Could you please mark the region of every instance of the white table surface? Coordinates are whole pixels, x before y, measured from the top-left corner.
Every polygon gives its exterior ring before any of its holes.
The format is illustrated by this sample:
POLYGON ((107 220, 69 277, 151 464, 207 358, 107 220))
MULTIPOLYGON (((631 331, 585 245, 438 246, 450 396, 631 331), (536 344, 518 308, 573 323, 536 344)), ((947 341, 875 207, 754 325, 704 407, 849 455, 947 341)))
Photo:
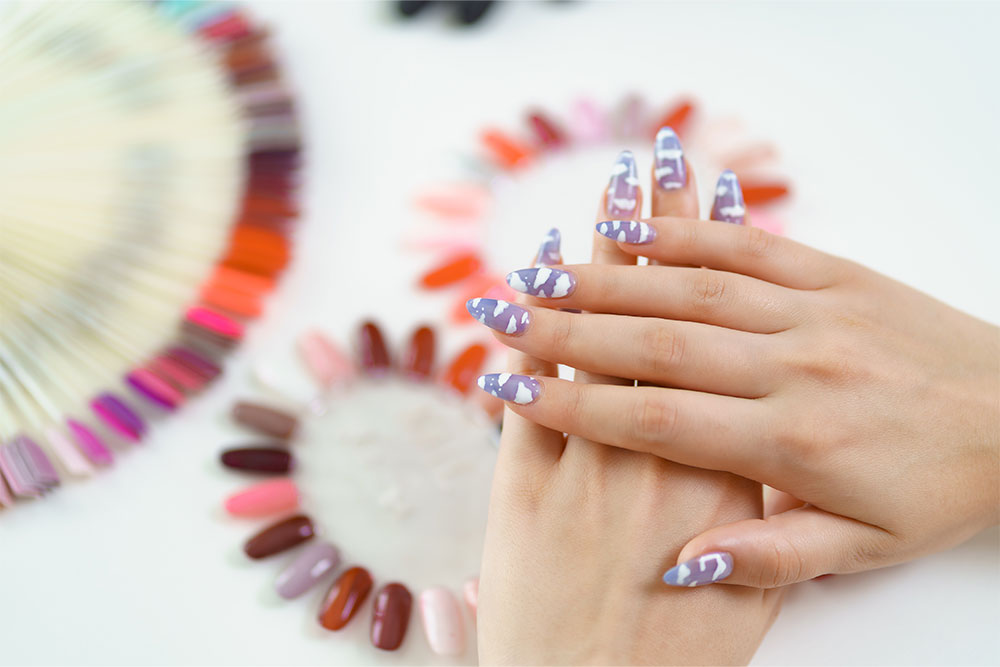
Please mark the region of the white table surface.
MULTIPOLYGON (((300 96, 311 154, 297 261, 222 382, 158 428, 150 439, 99 479, 68 485, 50 498, 0 513, 0 664, 362 664, 382 659, 399 664, 428 659, 416 620, 404 655, 377 654, 366 644, 367 618, 341 637, 314 629, 315 597, 280 606, 267 592, 276 565, 248 565, 237 553, 248 526, 221 517, 217 502, 238 483, 214 463, 219 447, 237 437, 221 415, 234 396, 248 394, 247 358, 283 351, 301 326, 317 322, 344 340, 364 314, 376 313, 397 342, 416 320, 433 317, 447 301, 408 288, 429 258, 401 252, 396 241, 415 216, 408 202, 415 188, 450 175, 452 152, 470 146, 484 121, 512 127, 530 102, 559 110, 581 92, 608 101, 633 88, 659 100, 693 92, 712 113, 737 113, 758 133, 776 140, 798 194, 789 216, 791 236, 875 267, 992 322, 1000 321, 996 160, 1000 146, 998 83, 1000 4, 813 4, 627 3, 524 4, 505 7, 478 31, 447 30, 436 19, 398 26, 384 20, 384 6, 361 3, 256 2, 251 5, 275 27, 300 96)), ((996 664, 1000 662, 998 532, 992 530, 949 552, 888 570, 806 584, 795 589, 755 659, 756 664, 996 664)), ((489 234, 497 264, 512 267, 530 253, 540 230, 557 223, 567 236, 568 260, 584 260, 592 212, 615 146, 552 162, 511 188, 501 210, 508 225, 489 234)), ((424 578, 451 576, 454 588, 475 564, 467 552, 443 563, 410 562, 404 546, 378 562, 405 563, 424 578)), ((477 332, 468 328, 445 335, 449 351, 477 332)), ((304 491, 314 500, 328 497, 312 478, 304 491)), ((485 507, 481 497, 469 501, 473 514, 485 507)))

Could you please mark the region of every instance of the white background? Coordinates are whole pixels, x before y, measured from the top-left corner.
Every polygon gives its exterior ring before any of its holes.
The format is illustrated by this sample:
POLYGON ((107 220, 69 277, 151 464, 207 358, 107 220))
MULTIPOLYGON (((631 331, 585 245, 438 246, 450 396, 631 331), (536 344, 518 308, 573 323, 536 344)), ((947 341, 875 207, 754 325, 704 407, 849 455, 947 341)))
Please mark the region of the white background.
MULTIPOLYGON (((237 551, 249 527, 222 518, 218 501, 237 484, 214 463, 217 449, 237 436, 221 415, 234 396, 248 394, 247 358, 285 349, 296 330, 317 322, 344 341, 362 316, 375 312, 398 342, 416 320, 434 318, 447 301, 415 293, 407 287, 429 258, 401 252, 396 241, 416 218, 408 199, 419 186, 452 174, 454 152, 473 146, 477 129, 486 122, 514 127, 529 103, 560 111, 579 93, 607 102, 632 89, 664 101, 679 93, 694 93, 709 111, 739 114, 756 133, 775 139, 797 190, 789 234, 823 249, 857 259, 993 322, 1000 321, 996 256, 1000 243, 995 162, 1000 145, 996 31, 1000 14, 997 4, 848 4, 593 3, 508 5, 478 31, 455 31, 430 18, 402 26, 387 21, 386 7, 372 4, 271 2, 252 5, 275 28, 300 97, 311 155, 297 262, 224 380, 99 479, 67 486, 43 502, 23 504, 0 515, 0 661, 7 663, 155 664, 361 663, 388 658, 367 646, 367 612, 344 637, 315 631, 315 597, 280 606, 267 592, 276 564, 246 564, 237 551)), ((755 660, 759 664, 967 664, 1000 662, 996 628, 1000 616, 997 530, 991 530, 957 549, 894 569, 806 584, 795 589, 755 660)), ((488 232, 499 267, 522 263, 544 228, 557 223, 567 236, 568 260, 583 261, 593 207, 617 146, 555 160, 513 186, 500 207, 505 226, 488 232)), ((428 577, 441 564, 418 562, 402 547, 376 557, 402 576, 428 577)), ((415 619, 405 654, 397 662, 424 660, 426 655, 415 619)), ((449 351, 477 332, 465 329, 446 334, 449 351)), ((455 589, 469 570, 465 564, 442 582, 455 589)), ((325 496, 317 485, 304 489, 313 502, 325 496)), ((349 514, 358 507, 335 506, 322 511, 349 514)), ((419 539, 419 522, 400 530, 419 539)))

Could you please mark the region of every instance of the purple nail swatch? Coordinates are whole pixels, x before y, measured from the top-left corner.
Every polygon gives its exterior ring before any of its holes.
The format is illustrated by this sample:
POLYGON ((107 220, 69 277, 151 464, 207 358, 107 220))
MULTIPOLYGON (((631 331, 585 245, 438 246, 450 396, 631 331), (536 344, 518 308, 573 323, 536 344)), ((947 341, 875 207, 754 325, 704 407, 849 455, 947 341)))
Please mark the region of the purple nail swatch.
POLYGON ((714 583, 726 578, 733 572, 733 559, 730 553, 722 552, 714 552, 702 555, 675 566, 667 571, 663 576, 663 582, 671 586, 684 587, 694 587, 714 583))
POLYGON ((536 265, 553 265, 562 263, 561 248, 561 235, 558 228, 552 228, 548 233, 541 245, 534 263, 536 265))
POLYGON ((32 482, 31 477, 22 459, 12 445, 12 443, 0 445, 0 471, 9 484, 11 490, 15 496, 26 498, 38 497, 41 493, 41 489, 32 482))
POLYGON ((506 281, 511 288, 518 292, 544 298, 561 298, 569 295, 575 290, 576 280, 572 273, 563 270, 544 267, 525 269, 512 272, 506 276, 506 281))
POLYGON ((79 448, 92 463, 103 465, 110 465, 113 461, 113 454, 106 446, 97 435, 92 432, 88 427, 74 419, 67 419, 67 425, 72 434, 79 448))
POLYGON ((604 236, 620 242, 632 244, 644 244, 652 242, 656 236, 655 230, 646 223, 637 221, 623 220, 610 220, 601 222, 596 225, 597 232, 604 236))
POLYGON ((56 487, 60 484, 60 479, 52 463, 38 444, 26 436, 20 435, 15 438, 12 446, 19 448, 25 461, 35 480, 46 490, 56 487))
POLYGON ((530 404, 538 398, 541 386, 538 380, 529 376, 507 373, 494 373, 480 376, 478 380, 478 386, 492 396, 521 405, 530 404))
POLYGON ((140 440, 146 429, 143 421, 125 402, 109 392, 105 392, 99 395, 91 401, 91 407, 95 412, 108 426, 127 439, 133 442, 140 440))
POLYGON ((511 335, 519 335, 524 333, 530 324, 530 313, 525 309, 503 300, 484 298, 475 298, 468 301, 466 305, 468 312, 479 322, 497 331, 511 335))
POLYGON ((39 445, 25 435, 18 435, 12 441, 0 446, 0 470, 16 496, 30 498, 37 497, 59 485, 60 481, 57 473, 53 465, 39 445))
POLYGON ((654 145, 654 173, 655 179, 661 188, 668 190, 681 189, 686 185, 687 177, 682 148, 678 137, 672 128, 664 125, 657 133, 654 145))
POLYGON ((609 216, 633 217, 636 213, 639 180, 635 159, 631 152, 627 150, 620 153, 613 166, 612 173, 608 186, 606 200, 606 209, 609 216))
POLYGON ((746 211, 742 189, 737 177, 732 171, 727 169, 721 174, 717 183, 711 214, 712 220, 738 224, 744 224, 746 211))
POLYGON ((275 583, 277 593, 284 599, 293 599, 303 594, 319 581, 322 577, 336 568, 340 562, 340 555, 338 549, 328 542, 318 541, 307 545, 298 555, 278 576, 275 583))

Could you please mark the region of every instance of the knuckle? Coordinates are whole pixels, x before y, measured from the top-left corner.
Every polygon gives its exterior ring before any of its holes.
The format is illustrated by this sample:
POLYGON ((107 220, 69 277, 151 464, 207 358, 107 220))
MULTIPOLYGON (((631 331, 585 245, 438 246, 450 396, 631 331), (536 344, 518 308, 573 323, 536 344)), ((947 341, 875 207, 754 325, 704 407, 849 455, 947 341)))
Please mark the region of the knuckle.
POLYGON ((677 430, 678 412, 675 404, 664 399, 649 397, 636 402, 632 422, 632 440, 652 444, 672 439, 677 430))
POLYGON ((805 562, 801 553, 792 541, 784 537, 779 537, 772 542, 772 569, 768 572, 762 573, 762 587, 767 588, 778 587, 801 581, 805 572, 805 562))
POLYGON ((640 343, 640 358, 643 366, 656 376, 667 374, 680 366, 683 362, 685 354, 685 342, 684 337, 671 327, 659 323, 648 327, 642 335, 642 339, 640 343))
POLYGON ((759 228, 747 226, 741 228, 742 232, 737 238, 737 252, 744 257, 755 259, 759 259, 766 256, 770 253, 776 238, 775 236, 759 228))
POLYGON ((728 293, 725 277, 718 272, 707 269, 699 269, 694 275, 690 289, 691 297, 694 306, 701 310, 713 309, 723 303, 728 293))

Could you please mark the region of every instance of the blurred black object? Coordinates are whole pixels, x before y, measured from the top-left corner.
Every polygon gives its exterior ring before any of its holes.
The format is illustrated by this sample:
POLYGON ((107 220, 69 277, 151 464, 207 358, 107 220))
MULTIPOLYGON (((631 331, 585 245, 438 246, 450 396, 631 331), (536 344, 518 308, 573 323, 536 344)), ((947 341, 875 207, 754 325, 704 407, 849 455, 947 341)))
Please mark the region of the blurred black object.
POLYGON ((401 0, 396 3, 397 12, 404 18, 411 18, 417 15, 433 4, 443 6, 453 11, 453 18, 459 25, 470 26, 479 22, 489 11, 494 4, 494 0, 465 0, 445 2, 426 0, 401 0))

